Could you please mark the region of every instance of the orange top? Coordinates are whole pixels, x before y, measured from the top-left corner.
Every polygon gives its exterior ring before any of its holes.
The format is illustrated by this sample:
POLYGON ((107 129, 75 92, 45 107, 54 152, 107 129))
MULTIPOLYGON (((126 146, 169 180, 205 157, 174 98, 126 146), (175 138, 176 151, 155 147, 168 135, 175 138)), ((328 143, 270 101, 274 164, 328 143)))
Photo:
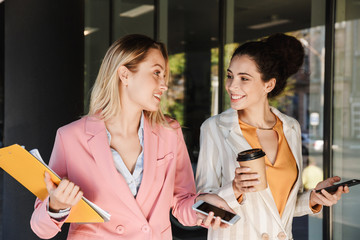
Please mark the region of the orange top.
MULTIPOLYGON (((284 135, 283 130, 282 123, 276 115, 276 123, 273 129, 277 133, 278 137, 278 149, 276 159, 273 166, 266 155, 265 157, 267 181, 273 196, 276 205, 281 216, 283 212, 288 198, 292 188, 296 181, 298 175, 298 171, 295 159, 289 147, 284 135)), ((261 146, 256 132, 257 128, 247 124, 243 122, 239 119, 240 127, 245 138, 252 148, 261 148, 261 146)))

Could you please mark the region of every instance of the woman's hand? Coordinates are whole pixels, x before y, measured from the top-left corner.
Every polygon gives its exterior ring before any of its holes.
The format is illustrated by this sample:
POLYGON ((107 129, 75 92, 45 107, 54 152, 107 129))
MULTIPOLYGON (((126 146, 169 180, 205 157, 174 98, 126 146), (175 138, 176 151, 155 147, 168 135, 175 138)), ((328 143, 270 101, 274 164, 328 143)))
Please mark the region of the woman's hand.
POLYGON ((58 212, 65 209, 70 208, 78 203, 83 195, 83 193, 78 186, 66 179, 63 179, 57 187, 52 181, 50 176, 48 172, 45 172, 45 181, 46 187, 50 197, 49 198, 49 207, 51 212, 58 212))
POLYGON ((325 189, 321 190, 321 193, 316 193, 315 191, 319 189, 320 189, 334 185, 334 183, 338 182, 342 179, 341 178, 337 176, 333 176, 335 177, 330 178, 318 183, 315 188, 311 193, 310 198, 310 204, 312 208, 316 205, 320 205, 331 206, 335 204, 341 199, 341 195, 349 192, 349 187, 347 186, 343 187, 341 185, 334 194, 328 193, 325 189))
MULTIPOLYGON (((227 228, 229 225, 225 223, 221 222, 221 218, 219 217, 214 218, 214 213, 210 212, 208 216, 204 215, 200 213, 196 212, 198 218, 197 219, 197 225, 200 226, 207 227, 211 227, 215 230, 219 228, 227 228)), ((213 194, 207 193, 209 194, 205 194, 199 195, 196 199, 196 201, 201 200, 208 203, 228 211, 233 212, 233 211, 228 205, 224 199, 215 194, 213 194)))
POLYGON ((233 182, 233 187, 236 198, 239 198, 243 193, 250 192, 255 192, 256 190, 254 186, 260 184, 260 179, 259 181, 260 176, 257 173, 251 172, 250 173, 251 169, 247 167, 239 167, 235 169, 235 176, 233 182))

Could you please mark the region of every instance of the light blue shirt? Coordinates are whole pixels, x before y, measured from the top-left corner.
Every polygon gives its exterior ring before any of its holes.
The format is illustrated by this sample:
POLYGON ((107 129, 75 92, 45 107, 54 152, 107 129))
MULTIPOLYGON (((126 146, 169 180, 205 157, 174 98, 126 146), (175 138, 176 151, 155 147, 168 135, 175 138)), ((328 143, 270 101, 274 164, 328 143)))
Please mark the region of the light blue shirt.
MULTIPOLYGON (((134 197, 136 197, 138 191, 142 180, 143 175, 144 157, 144 117, 143 112, 141 116, 140 125, 138 131, 138 135, 142 150, 137 159, 136 163, 135 168, 132 174, 130 172, 126 166, 120 155, 115 149, 111 148, 111 150, 113 157, 114 163, 117 170, 123 176, 129 187, 134 197)), ((109 131, 107 130, 106 129, 109 143, 110 145, 111 140, 111 136, 109 131)))

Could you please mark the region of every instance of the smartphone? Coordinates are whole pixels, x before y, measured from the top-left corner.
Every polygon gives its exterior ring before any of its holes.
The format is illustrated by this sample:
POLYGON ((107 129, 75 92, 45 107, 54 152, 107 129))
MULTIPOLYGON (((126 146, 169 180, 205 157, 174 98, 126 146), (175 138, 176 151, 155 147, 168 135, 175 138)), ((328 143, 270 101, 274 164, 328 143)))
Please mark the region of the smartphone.
MULTIPOLYGON (((344 182, 340 183, 324 188, 323 189, 324 189, 328 192, 332 194, 336 192, 339 186, 345 186, 347 185, 349 187, 359 184, 360 184, 360 180, 358 179, 354 179, 344 182)), ((320 193, 322 189, 319 189, 315 191, 317 192, 315 193, 320 193)))
POLYGON ((240 218, 240 216, 236 214, 230 212, 215 206, 201 200, 200 200, 197 202, 192 206, 193 210, 208 216, 209 212, 214 212, 214 218, 218 216, 221 218, 221 221, 230 225, 232 225, 237 222, 240 218))

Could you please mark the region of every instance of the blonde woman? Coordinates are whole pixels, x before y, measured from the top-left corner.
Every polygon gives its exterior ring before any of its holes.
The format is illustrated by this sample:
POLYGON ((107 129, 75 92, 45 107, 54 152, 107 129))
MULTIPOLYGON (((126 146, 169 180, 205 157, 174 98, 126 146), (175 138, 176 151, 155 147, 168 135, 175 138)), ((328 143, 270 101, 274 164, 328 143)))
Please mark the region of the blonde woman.
POLYGON ((216 228, 221 225, 219 218, 213 219, 213 213, 206 218, 202 215, 197 216, 191 208, 195 201, 201 199, 226 208, 226 203, 216 195, 210 194, 199 196, 195 194, 195 187, 191 165, 180 127, 176 121, 164 116, 160 109, 161 96, 167 90, 168 56, 164 45, 142 35, 129 35, 118 40, 109 49, 104 58, 92 92, 89 114, 81 119, 62 127, 58 130, 49 165, 64 180, 56 187, 47 174, 44 179, 50 196, 44 201, 36 200, 35 209, 31 221, 32 230, 41 238, 51 238, 59 232, 71 209, 80 199, 82 195, 111 214, 110 222, 93 224, 83 224, 71 223, 67 239, 107 239, 172 239, 169 215, 170 207, 174 216, 185 225, 201 225, 216 228))
MULTIPOLYGON (((331 194, 323 190, 320 194, 313 191, 303 191, 302 184, 302 177, 301 132, 299 122, 269 105, 269 99, 281 93, 286 85, 287 78, 298 71, 303 62, 304 52, 302 45, 296 38, 282 34, 275 34, 259 41, 248 42, 238 47, 232 57, 227 72, 226 89, 230 98, 231 108, 220 114, 205 121, 201 128, 200 151, 197 170, 197 187, 200 192, 217 192, 241 218, 237 223, 227 229, 209 230, 208 239, 246 240, 265 239, 273 239, 286 240, 292 239, 292 225, 293 217, 320 212, 322 205, 332 206, 340 199, 342 194, 349 191, 348 187, 340 187, 336 193, 331 194), (262 148, 265 153, 266 173, 268 185, 267 189, 257 192, 253 186, 259 184, 259 175, 244 167, 240 167, 236 160, 238 153, 253 148, 262 148)), ((331 185, 335 182, 340 181, 340 177, 333 177, 317 184, 317 189, 331 185)))

